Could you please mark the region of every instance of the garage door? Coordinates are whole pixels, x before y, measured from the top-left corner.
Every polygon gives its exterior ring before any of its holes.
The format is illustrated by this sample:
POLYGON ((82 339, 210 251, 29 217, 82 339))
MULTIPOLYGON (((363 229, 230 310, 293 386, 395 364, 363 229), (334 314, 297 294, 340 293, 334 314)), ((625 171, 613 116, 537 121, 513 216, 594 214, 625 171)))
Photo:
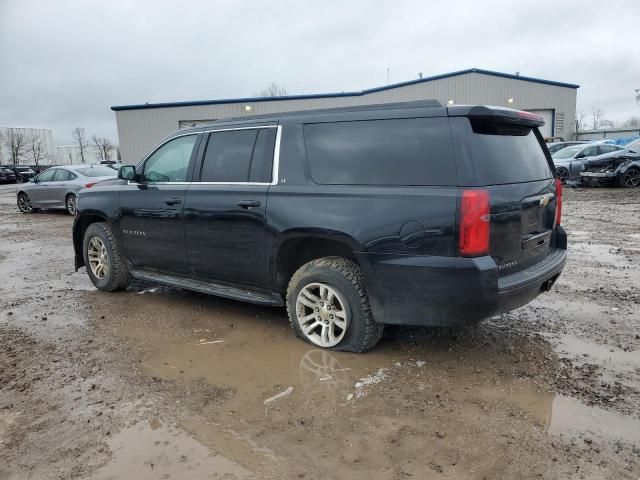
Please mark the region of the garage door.
POLYGON ((545 122, 544 126, 540 127, 540 131, 543 137, 549 137, 553 136, 554 132, 553 125, 553 110, 549 109, 543 110, 527 110, 533 113, 535 113, 542 116, 545 122))

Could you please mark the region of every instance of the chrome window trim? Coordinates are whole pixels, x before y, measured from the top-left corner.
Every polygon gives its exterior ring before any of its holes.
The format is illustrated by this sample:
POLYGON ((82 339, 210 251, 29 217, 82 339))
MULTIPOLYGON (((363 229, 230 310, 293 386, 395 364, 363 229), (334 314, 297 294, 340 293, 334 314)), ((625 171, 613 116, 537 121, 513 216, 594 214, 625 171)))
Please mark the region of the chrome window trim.
MULTIPOLYGON (((161 144, 145 157, 138 165, 144 164, 148 158, 163 146, 176 138, 191 135, 197 135, 201 133, 214 133, 228 131, 256 129, 277 128, 272 165, 272 182, 203 182, 199 181, 185 182, 155 182, 145 183, 144 185, 219 185, 267 186, 277 185, 278 181, 282 125, 268 125, 266 126, 257 126, 230 128, 211 129, 198 132, 187 133, 171 137, 161 144)), ((134 182, 128 179, 128 185, 141 185, 140 183, 134 182)))

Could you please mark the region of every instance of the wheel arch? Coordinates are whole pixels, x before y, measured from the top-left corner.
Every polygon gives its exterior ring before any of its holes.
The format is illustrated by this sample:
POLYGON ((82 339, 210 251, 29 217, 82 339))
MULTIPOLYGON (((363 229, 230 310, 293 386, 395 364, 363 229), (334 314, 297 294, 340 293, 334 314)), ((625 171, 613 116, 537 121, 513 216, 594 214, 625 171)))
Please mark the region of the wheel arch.
MULTIPOLYGON (((80 267, 85 266, 84 257, 82 249, 83 245, 84 235, 87 229, 91 224, 101 222, 106 223, 111 226, 111 223, 108 218, 103 212, 97 211, 84 211, 75 217, 73 228, 73 241, 75 257, 75 270, 77 271, 80 267)), ((74 192, 68 192, 65 196, 65 201, 69 194, 74 192)))
POLYGON ((289 281, 293 275, 302 265, 318 258, 336 256, 347 258, 359 264, 355 251, 360 251, 361 247, 357 241, 348 235, 340 232, 335 232, 311 230, 297 230, 289 232, 279 244, 275 252, 272 268, 273 278, 278 292, 282 293, 286 292, 289 281))

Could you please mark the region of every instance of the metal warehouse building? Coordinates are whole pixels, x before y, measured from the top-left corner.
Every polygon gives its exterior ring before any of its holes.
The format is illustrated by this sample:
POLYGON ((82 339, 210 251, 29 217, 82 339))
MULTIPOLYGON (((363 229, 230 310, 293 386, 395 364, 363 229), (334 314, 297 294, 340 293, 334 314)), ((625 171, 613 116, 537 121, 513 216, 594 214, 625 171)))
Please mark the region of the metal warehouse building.
POLYGON ((541 130, 544 136, 559 136, 569 140, 573 136, 578 85, 497 72, 474 68, 355 92, 285 96, 281 97, 262 97, 149 104, 114 106, 121 152, 124 163, 134 164, 141 160, 166 136, 179 129, 212 122, 217 119, 300 110, 433 99, 437 99, 443 104, 483 104, 510 107, 535 112, 544 116, 546 124, 541 130))

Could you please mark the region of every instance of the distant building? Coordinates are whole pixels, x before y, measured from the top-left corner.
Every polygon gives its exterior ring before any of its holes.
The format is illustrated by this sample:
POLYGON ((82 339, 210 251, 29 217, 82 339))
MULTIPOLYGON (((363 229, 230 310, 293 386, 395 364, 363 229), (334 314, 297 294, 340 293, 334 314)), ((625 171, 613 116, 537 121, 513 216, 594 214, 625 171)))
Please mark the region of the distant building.
MULTIPOLYGON (((56 146, 56 161, 58 165, 63 165, 87 163, 88 164, 99 163, 100 160, 96 153, 95 149, 91 145, 85 148, 84 155, 85 161, 83 162, 80 154, 80 150, 79 146, 74 144, 75 145, 66 145, 56 146)), ((112 153, 112 159, 114 156, 112 151, 112 153)))
POLYGON ((0 127, 0 164, 13 164, 12 156, 10 151, 6 144, 6 141, 12 131, 23 134, 26 146, 19 159, 19 164, 29 165, 33 165, 35 162, 32 154, 29 150, 29 139, 36 137, 40 139, 43 150, 43 157, 38 164, 47 165, 56 164, 56 152, 54 146, 52 132, 50 129, 4 127, 0 127))
POLYGON ((546 123, 540 130, 544 137, 558 136, 568 140, 573 138, 577 91, 578 85, 473 68, 465 70, 412 80, 356 92, 210 100, 114 106, 122 158, 123 163, 134 164, 140 161, 166 136, 179 129, 200 125, 224 118, 302 110, 434 99, 439 100, 442 105, 453 104, 479 104, 509 107, 534 112, 542 115, 546 123))

